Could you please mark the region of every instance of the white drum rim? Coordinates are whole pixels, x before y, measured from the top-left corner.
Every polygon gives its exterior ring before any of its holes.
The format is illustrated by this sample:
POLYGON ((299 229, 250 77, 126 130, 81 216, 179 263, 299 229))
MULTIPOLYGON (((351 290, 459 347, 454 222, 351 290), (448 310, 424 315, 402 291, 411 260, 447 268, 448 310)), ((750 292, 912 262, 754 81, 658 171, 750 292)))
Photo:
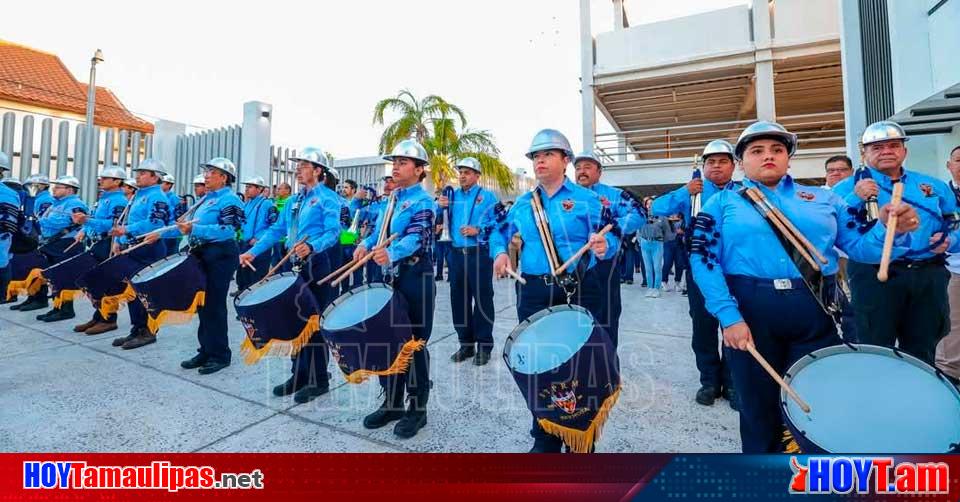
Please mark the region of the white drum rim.
POLYGON ((70 257, 55 264, 49 266, 41 270, 44 274, 46 271, 54 269, 58 267, 74 260, 86 254, 92 254, 92 250, 88 250, 75 255, 70 257))
POLYGON ((532 324, 546 316, 556 312, 571 310, 579 312, 588 315, 595 325, 597 321, 587 309, 579 305, 569 304, 564 304, 545 308, 533 314, 521 322, 513 329, 504 342, 502 356, 508 368, 512 372, 514 371, 510 365, 509 360, 510 351, 518 335, 532 324))
POLYGON ((145 281, 139 280, 144 274, 152 271, 166 264, 167 262, 176 260, 185 261, 189 258, 190 253, 185 251, 169 256, 165 257, 145 267, 132 277, 130 279, 131 284, 141 283, 145 281))
MULTIPOLYGON (((339 296, 328 305, 323 311, 320 316, 320 325, 323 329, 324 322, 329 315, 335 308, 343 304, 348 299, 355 295, 367 290, 376 289, 385 289, 389 291, 391 295, 395 294, 394 289, 388 284, 380 282, 365 284, 354 288, 339 296)), ((329 330, 333 332, 338 330, 329 330)))
MULTIPOLYGON (((244 298, 245 298, 261 287, 265 286, 270 283, 284 278, 288 278, 291 276, 297 276, 297 273, 291 271, 273 275, 262 281, 259 281, 249 286, 234 298, 234 305, 239 307, 244 298)), ((251 307, 255 305, 260 305, 264 302, 247 305, 242 305, 245 307, 251 307)), ((295 284, 295 279, 291 286, 295 284)), ((282 294, 286 289, 279 293, 282 294)), ((275 296, 270 299, 277 298, 275 296)))

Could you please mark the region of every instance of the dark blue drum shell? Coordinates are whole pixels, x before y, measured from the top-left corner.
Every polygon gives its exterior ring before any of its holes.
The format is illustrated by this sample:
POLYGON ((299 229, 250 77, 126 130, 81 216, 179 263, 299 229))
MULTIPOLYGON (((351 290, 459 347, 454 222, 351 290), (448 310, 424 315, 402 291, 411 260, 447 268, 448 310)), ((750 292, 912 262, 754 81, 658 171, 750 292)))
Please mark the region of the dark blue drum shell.
POLYGON ((542 310, 520 324, 505 342, 503 357, 527 403, 528 407, 534 416, 571 429, 586 430, 602 405, 620 386, 619 360, 608 333, 595 322, 585 342, 578 348, 565 343, 555 327, 549 332, 543 333, 542 341, 530 346, 535 349, 541 344, 553 344, 546 341, 554 338, 560 347, 559 354, 568 354, 568 358, 564 361, 549 369, 535 373, 531 373, 515 370, 516 362, 510 359, 520 336, 537 321, 557 313, 575 311, 593 321, 587 310, 577 306, 559 306, 542 310))
POLYGON ((237 314, 247 330, 249 339, 258 350, 272 340, 292 341, 304 330, 310 317, 319 314, 315 298, 306 283, 294 271, 272 276, 262 283, 252 286, 234 298, 234 304, 237 314), (279 281, 288 282, 292 277, 294 281, 281 292, 261 302, 250 304, 246 300, 259 290, 273 286, 279 281))
POLYGON ((11 277, 10 281, 21 281, 25 280, 33 269, 42 269, 48 267, 48 260, 39 251, 35 250, 30 252, 21 254, 13 254, 10 261, 11 277))
POLYGON ((408 314, 408 304, 401 294, 395 293, 391 287, 381 283, 372 283, 352 290, 339 297, 325 309, 321 318, 321 333, 329 345, 335 360, 344 374, 349 375, 361 370, 377 372, 390 368, 405 343, 413 339, 411 324, 408 314), (332 316, 341 314, 336 311, 342 308, 358 308, 371 302, 359 301, 363 295, 383 295, 390 294, 389 300, 380 308, 372 307, 373 312, 354 312, 350 314, 363 319, 347 327, 338 326, 334 329, 330 329, 332 316))
POLYGON ((140 270, 131 280, 131 285, 149 314, 155 317, 162 311, 181 312, 188 311, 193 304, 196 294, 205 289, 206 279, 198 259, 187 252, 182 252, 162 259, 140 270), (155 271, 168 267, 172 261, 180 261, 176 265, 162 273, 154 275, 155 271))
POLYGON ((78 282, 81 277, 97 265, 97 261, 93 256, 92 251, 86 251, 66 259, 43 270, 43 276, 48 282, 54 292, 60 291, 79 290, 80 288, 78 282))
POLYGON ((117 255, 98 264, 80 277, 77 284, 88 295, 96 300, 106 297, 118 296, 126 290, 128 280, 134 276, 144 266, 126 255, 117 255))

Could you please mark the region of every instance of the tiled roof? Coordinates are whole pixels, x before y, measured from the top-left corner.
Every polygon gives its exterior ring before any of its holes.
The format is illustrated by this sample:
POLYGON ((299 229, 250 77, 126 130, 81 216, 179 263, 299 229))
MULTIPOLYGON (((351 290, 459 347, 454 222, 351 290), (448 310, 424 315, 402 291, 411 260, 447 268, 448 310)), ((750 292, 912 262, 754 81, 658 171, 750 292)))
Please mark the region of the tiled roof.
MULTIPOLYGON (((85 114, 87 86, 77 81, 56 55, 6 41, 0 39, 0 99, 67 112, 85 114)), ((94 120, 95 125, 152 133, 154 128, 150 123, 138 118, 128 111, 112 92, 107 89, 97 86, 94 120)))

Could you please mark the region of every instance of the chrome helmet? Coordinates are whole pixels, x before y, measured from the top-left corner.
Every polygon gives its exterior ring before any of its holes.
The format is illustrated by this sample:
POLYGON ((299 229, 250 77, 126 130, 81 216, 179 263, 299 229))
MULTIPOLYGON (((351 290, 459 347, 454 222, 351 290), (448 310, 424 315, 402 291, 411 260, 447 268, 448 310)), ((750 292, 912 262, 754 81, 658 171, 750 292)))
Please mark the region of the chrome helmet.
POLYGON ((151 158, 146 158, 136 167, 131 170, 134 171, 150 171, 156 174, 161 177, 166 174, 166 169, 163 163, 157 159, 151 158))
POLYGON ((413 139, 407 139, 397 144, 391 151, 389 155, 384 155, 383 159, 391 162, 398 158, 409 158, 413 160, 419 165, 424 165, 429 164, 428 155, 425 149, 420 143, 413 139))
POLYGON ((250 185, 259 187, 263 188, 267 187, 266 183, 262 177, 257 176, 246 179, 243 183, 245 185, 250 185))
POLYGON ((538 152, 548 150, 562 150, 567 156, 572 158, 574 155, 570 144, 567 138, 559 131, 552 129, 543 129, 536 134, 533 139, 526 155, 529 159, 533 160, 533 155, 538 152))
POLYGON ((717 139, 709 142, 705 147, 701 155, 701 161, 705 161, 707 157, 717 154, 724 154, 729 155, 733 160, 735 157, 735 151, 733 145, 726 141, 727 140, 717 139))
POLYGON ((582 160, 589 160, 594 162, 601 168, 603 167, 603 163, 599 159, 592 151, 584 151, 574 157, 574 164, 576 164, 582 160))
POLYGON ((905 142, 910 140, 903 128, 897 123, 890 121, 879 121, 868 126, 865 130, 861 138, 861 143, 865 146, 874 143, 891 140, 901 140, 905 142))
POLYGON ((760 138, 776 138, 782 141, 787 145, 788 153, 791 157, 795 152, 797 147, 797 136, 789 132, 781 125, 777 123, 768 121, 758 121, 744 129, 737 141, 734 154, 737 160, 741 160, 743 152, 749 143, 760 138))
POLYGON ((467 168, 472 170, 482 175, 482 170, 480 162, 476 158, 472 157, 466 157, 461 159, 456 163, 455 168, 459 169, 462 168, 467 168))
POLYGON ((119 167, 114 166, 105 168, 98 176, 98 178, 110 178, 122 180, 126 179, 127 177, 125 170, 119 167))
POLYGON ((77 177, 71 176, 65 176, 60 177, 53 181, 53 185, 59 185, 68 186, 76 189, 80 189, 80 182, 77 177))
POLYGON ((232 180, 236 178, 237 170, 235 165, 231 160, 224 157, 215 157, 200 166, 205 169, 216 169, 228 175, 228 178, 232 180))
POLYGON ((298 155, 289 158, 295 162, 305 161, 328 170, 330 165, 328 158, 319 147, 305 147, 298 155))

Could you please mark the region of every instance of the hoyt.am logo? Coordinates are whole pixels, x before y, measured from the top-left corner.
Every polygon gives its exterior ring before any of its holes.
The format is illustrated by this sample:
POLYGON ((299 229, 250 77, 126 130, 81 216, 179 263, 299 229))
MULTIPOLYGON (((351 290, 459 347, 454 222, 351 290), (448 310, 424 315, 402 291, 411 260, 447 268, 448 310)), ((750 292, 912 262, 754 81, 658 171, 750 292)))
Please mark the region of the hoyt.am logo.
POLYGON ((892 457, 808 457, 804 460, 792 455, 790 464, 793 474, 789 487, 790 493, 804 494, 847 494, 851 493, 864 494, 945 494, 949 493, 949 465, 942 462, 931 462, 925 463, 903 462, 896 463, 892 457))

